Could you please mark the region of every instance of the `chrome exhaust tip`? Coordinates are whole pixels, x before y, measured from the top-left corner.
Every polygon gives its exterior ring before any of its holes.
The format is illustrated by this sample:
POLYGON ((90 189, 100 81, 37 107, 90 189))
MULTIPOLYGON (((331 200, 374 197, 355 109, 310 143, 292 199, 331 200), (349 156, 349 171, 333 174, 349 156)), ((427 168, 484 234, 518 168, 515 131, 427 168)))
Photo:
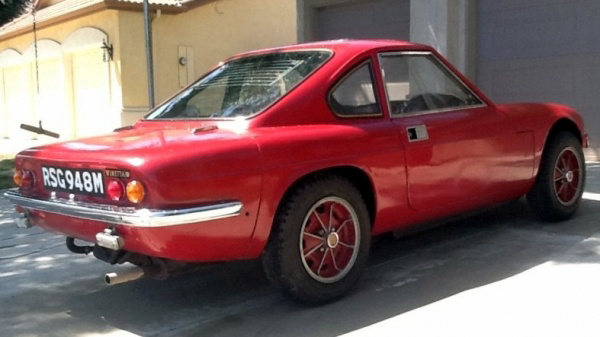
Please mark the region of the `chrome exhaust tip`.
POLYGON ((108 273, 104 275, 104 280, 107 285, 113 285, 127 282, 131 281, 136 280, 144 276, 144 272, 142 268, 136 267, 121 273, 108 273))

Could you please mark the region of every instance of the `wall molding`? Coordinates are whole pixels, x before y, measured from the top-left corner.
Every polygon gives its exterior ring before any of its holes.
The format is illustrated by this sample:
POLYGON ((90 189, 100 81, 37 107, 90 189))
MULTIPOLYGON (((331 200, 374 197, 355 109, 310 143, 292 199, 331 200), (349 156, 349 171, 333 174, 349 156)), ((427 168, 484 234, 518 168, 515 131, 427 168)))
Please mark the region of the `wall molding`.
POLYGON ((0 54, 0 68, 12 66, 19 65, 23 62, 22 56, 21 52, 20 54, 17 50, 10 48, 3 50, 0 54))
MULTIPOLYGON (((62 56, 63 50, 61 44, 53 40, 49 39, 43 39, 37 41, 37 47, 38 51, 37 55, 38 59, 58 58, 62 56)), ((35 43, 33 43, 24 51, 22 56, 25 61, 31 61, 35 59, 35 43)))
POLYGON ((75 31, 66 38, 62 45, 62 49, 66 52, 70 52, 95 47, 101 47, 104 41, 108 41, 108 35, 103 31, 99 29, 91 27, 84 27, 75 31))

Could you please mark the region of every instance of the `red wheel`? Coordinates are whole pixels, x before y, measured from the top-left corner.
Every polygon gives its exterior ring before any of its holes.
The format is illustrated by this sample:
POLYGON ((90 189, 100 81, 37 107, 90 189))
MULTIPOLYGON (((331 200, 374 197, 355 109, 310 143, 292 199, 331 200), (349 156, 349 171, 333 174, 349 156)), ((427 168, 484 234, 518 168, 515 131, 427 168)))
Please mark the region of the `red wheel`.
POLYGON ((565 220, 572 216, 577 209, 583 192, 585 177, 585 164, 581 142, 571 133, 563 131, 556 134, 549 140, 544 152, 534 186, 527 196, 529 202, 533 209, 542 219, 552 221, 565 220))
POLYGON ((554 168, 554 191, 556 194, 557 200, 563 205, 568 206, 576 202, 579 190, 581 189, 582 182, 580 174, 581 168, 580 159, 573 148, 567 147, 561 151, 556 161, 554 168))
POLYGON ((325 283, 335 282, 344 277, 352 268, 357 257, 360 240, 359 221, 354 209, 343 199, 336 197, 326 197, 315 203, 306 216, 302 225, 301 236, 299 244, 303 266, 311 277, 317 281, 325 283))
POLYGON ((282 287, 284 291, 295 299, 305 303, 313 304, 326 302, 339 298, 348 292, 358 280, 366 264, 370 246, 370 217, 362 195, 353 184, 343 177, 329 175, 307 181, 296 189, 284 201, 277 215, 271 237, 263 255, 263 261, 267 275, 271 281, 282 287))

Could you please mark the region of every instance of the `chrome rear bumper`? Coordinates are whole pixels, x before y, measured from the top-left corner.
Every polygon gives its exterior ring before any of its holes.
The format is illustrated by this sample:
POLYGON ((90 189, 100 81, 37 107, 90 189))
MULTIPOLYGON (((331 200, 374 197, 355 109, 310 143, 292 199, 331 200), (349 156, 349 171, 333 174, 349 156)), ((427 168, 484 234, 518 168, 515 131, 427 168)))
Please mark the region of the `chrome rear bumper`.
POLYGON ((162 210, 140 209, 99 204, 78 202, 66 199, 53 198, 46 200, 38 199, 22 196, 17 189, 12 189, 3 194, 9 201, 28 210, 36 210, 84 219, 128 226, 145 227, 162 227, 209 221, 239 215, 243 206, 241 202, 237 201, 222 202, 199 207, 170 210, 162 210))

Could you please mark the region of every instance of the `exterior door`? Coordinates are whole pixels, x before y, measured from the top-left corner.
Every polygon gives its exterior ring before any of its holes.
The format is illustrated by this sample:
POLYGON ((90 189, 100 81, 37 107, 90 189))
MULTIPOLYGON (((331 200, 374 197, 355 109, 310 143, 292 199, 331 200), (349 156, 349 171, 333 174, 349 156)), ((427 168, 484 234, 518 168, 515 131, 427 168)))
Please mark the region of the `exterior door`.
POLYGON ((20 129, 21 123, 30 124, 34 123, 31 114, 30 91, 27 86, 22 67, 16 66, 17 67, 6 68, 3 70, 4 90, 4 103, 5 111, 7 115, 8 137, 12 139, 28 139, 33 138, 34 134, 20 129))
POLYGON ((394 123, 398 130, 406 152, 409 200, 411 207, 419 211, 433 210, 440 207, 454 210, 467 208, 507 198, 525 185, 531 179, 533 170, 533 137, 531 133, 516 133, 511 130, 512 126, 506 123, 506 117, 498 112, 495 107, 489 106, 438 60, 430 53, 385 53, 380 55, 380 62, 384 77, 390 112, 394 123))
POLYGON ((112 113, 111 104, 108 63, 104 62, 102 49, 94 48, 86 51, 77 52, 72 55, 73 71, 73 89, 75 116, 75 124, 76 128, 75 133, 76 137, 91 136, 106 133, 111 131, 118 126, 112 113))
POLYGON ((0 68, 0 139, 8 138, 9 122, 8 116, 8 112, 5 105, 5 100, 4 77, 3 70, 4 69, 0 68))
MULTIPOLYGON (((63 63, 62 59, 55 58, 41 61, 38 62, 38 77, 39 93, 37 94, 36 107, 37 117, 42 123, 44 129, 55 132, 60 134, 62 140, 70 137, 72 126, 72 120, 66 102, 66 94, 65 89, 63 63)), ((32 71, 34 82, 36 78, 35 73, 35 65, 32 65, 33 71, 32 71)))

